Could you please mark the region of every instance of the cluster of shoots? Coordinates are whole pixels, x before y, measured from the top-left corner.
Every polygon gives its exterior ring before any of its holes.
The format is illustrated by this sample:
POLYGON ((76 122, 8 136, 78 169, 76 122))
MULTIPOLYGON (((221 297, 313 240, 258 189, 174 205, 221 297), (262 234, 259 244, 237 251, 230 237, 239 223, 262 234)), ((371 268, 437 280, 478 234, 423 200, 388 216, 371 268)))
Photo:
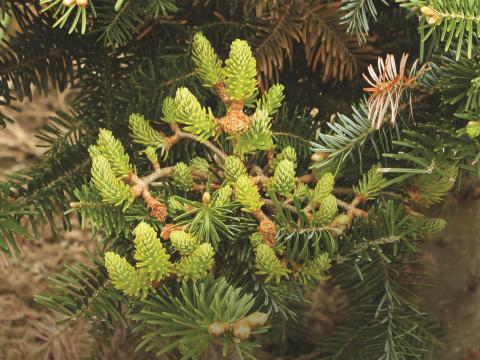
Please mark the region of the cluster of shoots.
MULTIPOLYGON (((285 256, 285 247, 277 242, 279 228, 283 225, 277 216, 278 208, 289 211, 296 220, 306 222, 302 226, 326 231, 332 236, 340 236, 356 217, 367 217, 368 213, 360 208, 364 203, 375 198, 388 183, 375 165, 360 182, 359 186, 349 190, 354 195, 352 202, 346 203, 335 196, 335 177, 328 167, 313 166, 300 173, 296 150, 290 146, 279 148, 275 143, 271 127, 272 121, 284 98, 282 85, 274 85, 258 99, 256 64, 249 45, 240 39, 232 43, 228 59, 223 63, 205 37, 199 33, 193 38, 192 51, 196 72, 205 86, 215 91, 223 105, 224 113, 218 116, 209 108, 204 107, 187 87, 178 88, 174 97, 164 98, 162 119, 150 121, 139 114, 132 114, 129 119, 132 140, 143 147, 142 153, 151 163, 151 172, 141 177, 120 141, 108 130, 101 130, 96 144, 89 149, 92 160, 92 184, 104 202, 126 210, 141 198, 150 212, 151 221, 140 222, 133 231, 134 254, 125 257, 112 251, 105 253, 105 263, 114 286, 130 297, 145 297, 166 279, 173 278, 179 281, 197 281, 209 276, 222 276, 215 271, 221 231, 229 232, 224 226, 220 232, 215 226, 222 226, 220 219, 227 214, 254 220, 256 224, 251 227, 249 245, 252 253, 254 272, 259 280, 267 282, 295 281, 306 284, 323 280, 332 263, 328 253, 317 251, 306 260, 285 256), (204 146, 207 155, 169 166, 160 165, 169 157, 170 150, 181 141, 192 141, 204 146), (167 189, 171 183, 178 189, 172 194, 167 189), (180 221, 187 213, 195 217, 187 221, 180 221)), ((239 342, 261 321, 249 319, 230 324, 212 324, 208 331, 213 334, 230 333, 239 342)), ((315 153, 310 160, 317 165, 329 156, 325 153, 315 153)), ((74 203, 73 207, 82 207, 81 203, 74 203)))

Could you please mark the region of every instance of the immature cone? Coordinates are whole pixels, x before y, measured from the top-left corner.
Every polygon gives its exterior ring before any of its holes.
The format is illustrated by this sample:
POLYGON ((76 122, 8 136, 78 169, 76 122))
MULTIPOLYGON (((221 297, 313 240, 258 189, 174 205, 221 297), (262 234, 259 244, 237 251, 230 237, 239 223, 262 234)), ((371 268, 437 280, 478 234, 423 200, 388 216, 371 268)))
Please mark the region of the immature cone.
POLYGON ((294 189, 296 180, 295 175, 295 164, 291 161, 286 159, 279 162, 275 169, 274 175, 268 183, 268 190, 277 192, 284 196, 288 196, 293 189, 294 189))
POLYGON ((276 226, 271 220, 267 219, 261 221, 258 228, 258 232, 262 234, 264 240, 267 245, 272 246, 275 244, 276 238, 276 226))
POLYGON ((62 0, 62 4, 67 7, 70 7, 75 5, 76 3, 76 1, 74 0, 62 0))
POLYGON ((240 101, 232 104, 231 108, 225 116, 219 120, 219 124, 222 129, 230 135, 239 136, 247 132, 250 127, 250 123, 251 121, 250 117, 245 114, 242 110, 243 105, 240 101))
POLYGON ((181 162, 180 162, 178 163, 177 163, 173 172, 173 178, 174 184, 178 187, 183 190, 188 191, 192 189, 194 184, 193 179, 191 172, 189 168, 185 163, 181 162))
POLYGON ((179 251, 182 256, 187 255, 191 255, 197 247, 199 243, 198 238, 184 231, 176 231, 170 234, 170 238, 172 245, 175 249, 179 251))
POLYGON ((88 0, 76 0, 76 5, 81 8, 86 8, 88 5, 88 0))

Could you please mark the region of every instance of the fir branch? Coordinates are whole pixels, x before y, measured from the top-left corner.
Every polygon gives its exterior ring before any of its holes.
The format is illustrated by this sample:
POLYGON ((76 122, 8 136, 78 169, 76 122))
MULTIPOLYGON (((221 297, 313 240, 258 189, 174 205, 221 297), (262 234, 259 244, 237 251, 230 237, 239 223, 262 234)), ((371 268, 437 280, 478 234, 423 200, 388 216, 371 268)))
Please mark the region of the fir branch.
MULTIPOLYGON (((375 5, 375 0, 342 0, 341 11, 344 13, 341 19, 343 24, 348 25, 347 30, 348 33, 356 35, 359 43, 362 44, 366 42, 366 37, 369 33, 370 27, 370 22, 376 22, 378 15, 378 11, 375 5)), ((381 0, 382 4, 388 5, 387 0, 381 0)))
POLYGON ((356 39, 345 33, 345 27, 339 24, 339 2, 326 4, 315 2, 305 4, 305 9, 303 15, 302 40, 305 45, 305 55, 307 60, 307 64, 315 70, 321 63, 323 72, 322 80, 327 81, 331 79, 343 80, 344 79, 352 79, 357 72, 361 62, 370 60, 372 56, 372 47, 359 48, 356 39))

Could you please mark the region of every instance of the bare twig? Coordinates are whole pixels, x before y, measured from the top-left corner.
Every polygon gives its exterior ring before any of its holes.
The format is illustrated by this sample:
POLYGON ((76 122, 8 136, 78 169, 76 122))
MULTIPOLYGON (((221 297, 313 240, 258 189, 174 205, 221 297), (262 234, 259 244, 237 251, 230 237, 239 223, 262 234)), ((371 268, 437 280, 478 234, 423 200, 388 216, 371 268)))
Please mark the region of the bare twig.
POLYGON ((358 216, 368 217, 368 213, 365 211, 357 208, 356 205, 358 205, 356 201, 352 201, 350 204, 338 199, 337 200, 337 205, 343 208, 344 209, 346 209, 351 217, 358 216))
POLYGON ((189 139, 194 140, 199 142, 206 147, 216 154, 224 161, 226 160, 227 156, 228 155, 219 148, 214 145, 209 141, 205 141, 200 138, 199 136, 187 133, 180 130, 175 134, 177 135, 182 139, 189 139))

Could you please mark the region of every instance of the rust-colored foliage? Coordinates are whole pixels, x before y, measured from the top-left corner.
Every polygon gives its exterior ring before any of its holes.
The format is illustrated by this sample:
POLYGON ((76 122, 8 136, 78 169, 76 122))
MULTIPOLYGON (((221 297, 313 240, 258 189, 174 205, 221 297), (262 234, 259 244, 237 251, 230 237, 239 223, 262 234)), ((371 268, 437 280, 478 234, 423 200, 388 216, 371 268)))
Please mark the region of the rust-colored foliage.
MULTIPOLYGON (((334 81, 351 80, 358 72, 360 65, 375 59, 377 52, 371 44, 359 45, 357 38, 347 33, 345 25, 341 24, 340 11, 341 1, 327 3, 323 1, 291 1, 279 2, 275 8, 269 7, 260 18, 248 24, 255 34, 250 41, 255 47, 258 67, 264 79, 276 80, 286 61, 292 65, 293 48, 295 43, 300 43, 304 48, 307 65, 313 70, 320 69, 322 81, 334 81)), ((371 42, 371 38, 367 39, 371 42)))
MULTIPOLYGON (((384 59, 379 56, 376 71, 372 64, 368 68, 368 76, 364 74, 364 78, 372 86, 364 88, 364 91, 370 94, 368 101, 369 114, 369 118, 372 122, 372 126, 378 129, 383 124, 385 117, 389 114, 391 123, 395 125, 398 112, 401 105, 401 100, 404 95, 415 86, 417 78, 425 71, 427 65, 423 65, 417 72, 418 60, 415 60, 407 74, 406 67, 409 54, 403 54, 398 69, 393 55, 390 54, 384 59)), ((410 104, 411 102, 410 94, 407 94, 410 104)))

